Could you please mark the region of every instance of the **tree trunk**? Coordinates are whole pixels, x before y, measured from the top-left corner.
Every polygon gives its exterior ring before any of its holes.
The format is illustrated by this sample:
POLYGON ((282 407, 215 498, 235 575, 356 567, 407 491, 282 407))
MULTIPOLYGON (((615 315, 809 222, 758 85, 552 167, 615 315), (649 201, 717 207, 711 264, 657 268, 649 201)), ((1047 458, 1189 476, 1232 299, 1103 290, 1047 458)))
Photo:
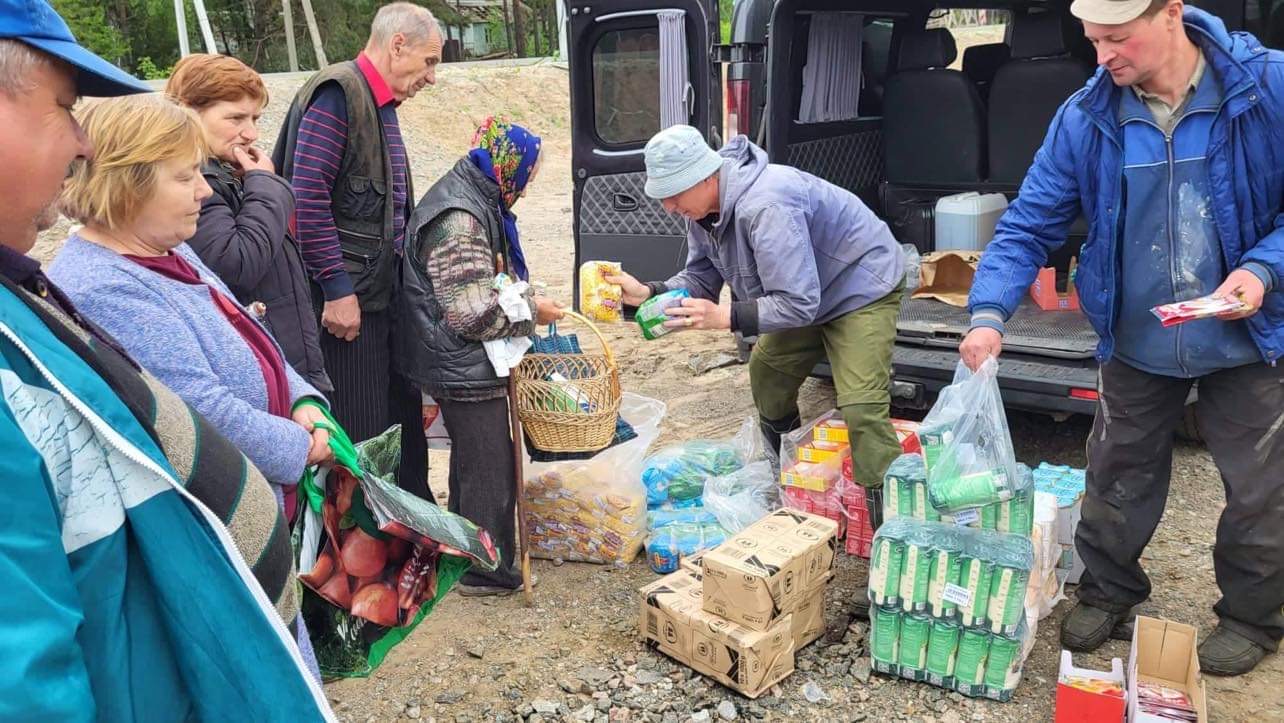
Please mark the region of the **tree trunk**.
POLYGON ((509 0, 501 0, 501 4, 503 13, 503 18, 507 48, 508 52, 511 54, 515 46, 512 18, 511 19, 509 0))
POLYGON ((526 57, 526 26, 521 0, 510 0, 513 4, 514 35, 516 39, 515 50, 517 57, 526 57))

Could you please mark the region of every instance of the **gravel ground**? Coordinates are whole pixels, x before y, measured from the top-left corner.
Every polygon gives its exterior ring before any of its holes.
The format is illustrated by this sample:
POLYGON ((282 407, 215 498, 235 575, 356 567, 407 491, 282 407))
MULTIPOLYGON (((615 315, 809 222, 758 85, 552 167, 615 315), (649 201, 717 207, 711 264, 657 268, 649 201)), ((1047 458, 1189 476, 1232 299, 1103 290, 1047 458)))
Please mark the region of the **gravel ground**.
MULTIPOLYGON (((642 647, 636 638, 637 589, 655 578, 641 559, 624 568, 535 561, 537 606, 527 609, 519 598, 477 601, 450 596, 371 678, 330 683, 326 690, 341 718, 347 721, 431 720, 436 721, 659 721, 762 719, 770 720, 1031 721, 1052 719, 1058 648, 1056 632, 1067 602, 1039 625, 1037 642, 1014 700, 1006 704, 973 701, 923 685, 868 676, 865 620, 852 618, 855 602, 864 595, 866 562, 842 555, 827 597, 828 636, 798 654, 797 671, 758 701, 750 701, 642 647)), ((568 93, 565 71, 549 66, 522 68, 465 68, 444 66, 438 85, 402 106, 401 117, 420 194, 466 150, 476 124, 489 113, 503 112, 544 135, 546 155, 540 177, 517 209, 535 276, 548 282, 551 293, 569 299, 573 257, 568 93)), ((655 343, 643 343, 633 329, 621 326, 603 329, 620 361, 624 388, 668 403, 661 442, 731 435, 752 410, 746 368, 735 364, 700 373, 692 370, 735 349, 726 335, 680 334, 655 343)), ((1212 459, 1202 447, 1178 444, 1168 512, 1143 561, 1157 588, 1145 610, 1211 631, 1217 590, 1211 566, 1211 548, 1223 494, 1212 459)), ((1284 657, 1276 655, 1242 679, 1207 679, 1212 720, 1284 720, 1284 657)), ((1009 419, 1020 460, 1033 465, 1043 460, 1083 466, 1087 419, 1057 424, 1041 416, 1014 414, 1009 419)), ((262 123, 269 147, 298 82, 297 78, 268 78, 272 100, 262 123)), ((804 413, 819 413, 834 403, 830 384, 810 380, 802 393, 804 413)), ((1109 656, 1128 657, 1128 644, 1114 641, 1097 653, 1076 659, 1087 667, 1109 667, 1109 656)), ((47 261, 67 233, 66 222, 44 235, 35 253, 47 261)), ((432 453, 433 488, 445 497, 445 456, 432 453)))

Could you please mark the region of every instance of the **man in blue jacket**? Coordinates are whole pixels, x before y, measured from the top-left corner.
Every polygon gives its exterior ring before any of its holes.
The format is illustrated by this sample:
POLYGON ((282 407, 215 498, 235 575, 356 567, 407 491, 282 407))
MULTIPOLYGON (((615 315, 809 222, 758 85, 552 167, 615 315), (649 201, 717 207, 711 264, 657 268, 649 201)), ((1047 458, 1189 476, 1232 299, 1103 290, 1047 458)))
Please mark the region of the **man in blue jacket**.
POLYGON ((902 252, 887 226, 852 193, 797 169, 768 163, 766 153, 740 135, 718 152, 713 151, 694 127, 678 125, 657 133, 646 145, 647 195, 662 201, 665 210, 688 218, 688 258, 685 269, 667 281, 642 284, 627 274, 607 279, 623 286, 625 303, 639 304, 652 295, 682 288, 693 297, 671 310, 667 328, 728 329, 759 338, 749 364, 752 393, 767 441, 778 451, 781 433, 800 427, 797 392, 816 364, 828 357, 833 372, 838 407, 852 435, 853 477, 865 487, 878 488, 889 464, 901 451, 889 420, 889 378, 904 271, 902 252), (723 285, 729 285, 737 302, 719 303, 723 285))
POLYGON ((1220 470, 1227 500, 1218 527, 1213 559, 1222 596, 1215 607, 1220 624, 1198 649, 1203 671, 1223 675, 1244 674, 1277 648, 1284 628, 1284 370, 1276 364, 1284 350, 1284 214, 1284 56, 1245 33, 1228 33, 1221 21, 1178 0, 1076 0, 1071 8, 1096 48, 1100 71, 1058 111, 1016 200, 1002 219, 978 269, 970 299, 973 327, 960 348, 970 367, 1000 352, 1004 321, 1011 315, 1051 251, 1065 243, 1068 226, 1082 213, 1090 224, 1076 279, 1082 308, 1099 335, 1099 407, 1088 444, 1088 487, 1075 543, 1086 567, 1076 607, 1062 624, 1062 644, 1076 651, 1097 649, 1152 591, 1139 560, 1163 514, 1170 480, 1173 433, 1192 387, 1198 384, 1198 426, 1220 470), (1244 311, 1164 329, 1150 311, 1153 306, 1212 294, 1241 299, 1244 311))

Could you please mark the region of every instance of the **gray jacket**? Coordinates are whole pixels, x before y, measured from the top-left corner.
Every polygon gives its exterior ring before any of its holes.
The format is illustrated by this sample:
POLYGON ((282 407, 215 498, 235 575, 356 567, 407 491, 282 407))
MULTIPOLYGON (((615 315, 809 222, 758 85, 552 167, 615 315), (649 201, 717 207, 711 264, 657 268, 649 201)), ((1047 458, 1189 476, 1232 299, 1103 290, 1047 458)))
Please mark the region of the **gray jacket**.
POLYGON ((250 171, 241 179, 235 178, 227 166, 211 159, 202 170, 214 193, 203 202, 196 233, 187 243, 230 289, 238 300, 248 308, 255 302, 261 302, 267 307, 262 321, 280 345, 287 363, 319 391, 330 392, 334 388, 324 368, 316 315, 299 247, 289 230, 289 219, 294 210, 294 197, 291 185, 278 175, 264 171, 250 171))
POLYGON ((823 324, 882 298, 898 286, 904 276, 902 252, 888 227, 855 194, 794 168, 768 163, 765 151, 738 135, 719 152, 725 159, 720 175, 721 213, 710 231, 698 223, 689 223, 687 268, 664 283, 667 289, 686 288, 695 297, 717 301, 723 284, 729 284, 737 300, 732 306, 732 327, 746 336, 823 324))

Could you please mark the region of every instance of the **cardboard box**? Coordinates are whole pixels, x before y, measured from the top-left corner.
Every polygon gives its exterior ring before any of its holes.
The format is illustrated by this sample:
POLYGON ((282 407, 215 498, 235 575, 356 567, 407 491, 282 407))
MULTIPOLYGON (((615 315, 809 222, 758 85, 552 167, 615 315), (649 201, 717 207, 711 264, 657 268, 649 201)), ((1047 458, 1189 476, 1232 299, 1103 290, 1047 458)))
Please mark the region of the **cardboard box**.
MULTIPOLYGON (((781 612, 790 614, 792 620, 791 629, 795 652, 820 638, 825 633, 824 601, 829 582, 833 579, 834 574, 831 570, 821 582, 811 588, 794 608, 781 612)), ((703 558, 706 550, 692 556, 682 558, 680 565, 682 569, 702 579, 703 575, 703 558)))
POLYGON ((1126 700, 1124 695, 1126 684, 1122 661, 1117 658, 1112 659, 1112 671, 1098 671, 1078 668, 1073 665, 1070 651, 1062 650, 1059 674, 1057 686, 1054 723, 1122 723, 1126 710, 1126 700), (1118 685, 1118 695, 1103 691, 1091 691, 1068 684, 1069 677, 1118 685))
POLYGON ((826 630, 825 613, 825 596, 828 586, 835 574, 831 571, 823 579, 809 590, 795 608, 787 611, 792 620, 791 629, 795 653, 823 636, 826 630))
POLYGON ((798 461, 804 462, 828 465, 837 468, 841 466, 844 459, 850 457, 851 451, 850 446, 845 443, 817 441, 813 440, 798 446, 797 451, 798 461))
POLYGON ((781 509, 768 515, 705 554, 703 558, 704 610, 757 631, 766 631, 788 610, 794 609, 815 585, 826 578, 833 566, 837 547, 837 523, 826 518, 790 509, 781 509))
POLYGON ((792 617, 785 615, 766 631, 753 631, 705 612, 701 606, 702 588, 699 576, 688 570, 679 570, 641 589, 640 633, 646 645, 754 699, 794 671, 794 640, 791 633, 792 617))
POLYGON ((920 423, 911 421, 896 419, 892 419, 891 423, 901 445, 903 452, 907 454, 914 454, 921 453, 921 445, 919 441, 918 434, 920 423))
POLYGON ((814 441, 829 442, 836 442, 850 445, 850 438, 847 426, 843 420, 831 418, 821 422, 814 427, 813 432, 814 441))
POLYGON ((1201 676, 1197 654, 1197 629, 1193 626, 1138 615, 1135 622, 1128 671, 1128 723, 1165 723, 1166 719, 1149 715, 1138 708, 1140 683, 1153 683, 1183 692, 1189 697, 1197 716, 1198 723, 1206 723, 1207 719, 1205 686, 1201 676))
POLYGON ((1079 299, 1073 280, 1076 264, 1076 260, 1072 258, 1069 270, 1070 278, 1067 282, 1067 292, 1059 293, 1056 288, 1056 272, 1054 268, 1047 267, 1040 270, 1034 283, 1030 288, 1030 296, 1041 309, 1047 311, 1075 311, 1080 309, 1079 299))
POLYGON ((825 464, 800 462, 782 471, 781 480, 781 485, 819 492, 825 492, 837 484, 839 477, 839 470, 837 466, 825 464))

